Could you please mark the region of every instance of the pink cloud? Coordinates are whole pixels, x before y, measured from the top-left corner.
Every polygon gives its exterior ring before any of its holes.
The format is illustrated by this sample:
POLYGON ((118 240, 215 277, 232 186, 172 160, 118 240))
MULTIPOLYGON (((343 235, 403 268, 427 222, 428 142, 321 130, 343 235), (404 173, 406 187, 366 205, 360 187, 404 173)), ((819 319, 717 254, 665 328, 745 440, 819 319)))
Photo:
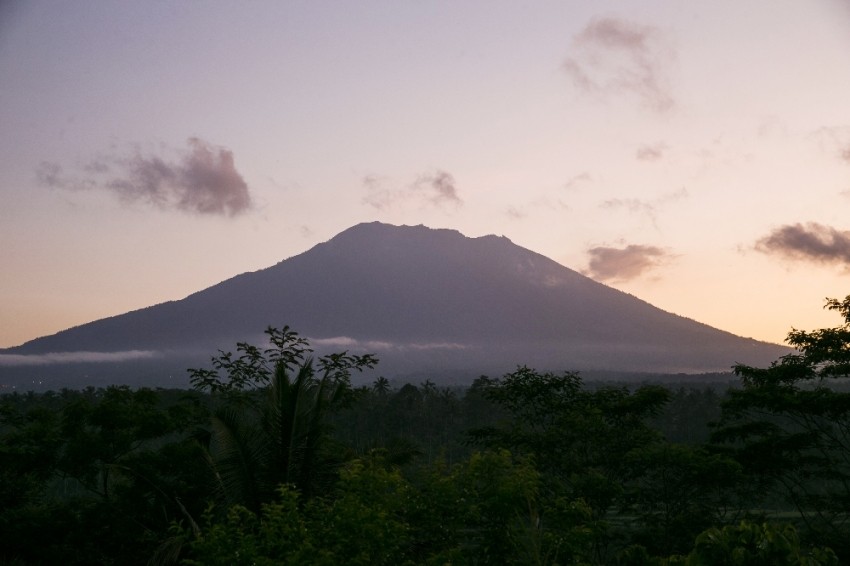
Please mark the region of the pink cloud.
POLYGON ((585 274, 594 279, 601 281, 627 281, 637 278, 669 261, 673 256, 661 248, 652 246, 630 244, 622 248, 599 246, 588 249, 589 263, 585 274))

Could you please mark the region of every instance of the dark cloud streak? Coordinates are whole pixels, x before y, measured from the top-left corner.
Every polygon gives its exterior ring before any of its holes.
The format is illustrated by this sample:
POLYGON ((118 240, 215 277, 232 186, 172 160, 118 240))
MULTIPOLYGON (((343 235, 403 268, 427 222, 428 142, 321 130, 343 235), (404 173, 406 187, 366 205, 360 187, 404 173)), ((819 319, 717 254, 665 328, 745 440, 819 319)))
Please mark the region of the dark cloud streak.
POLYGON ((835 228, 812 222, 805 224, 797 223, 779 227, 766 236, 757 241, 754 248, 762 253, 779 255, 788 259, 808 261, 826 264, 841 264, 850 269, 850 231, 842 231, 835 228))

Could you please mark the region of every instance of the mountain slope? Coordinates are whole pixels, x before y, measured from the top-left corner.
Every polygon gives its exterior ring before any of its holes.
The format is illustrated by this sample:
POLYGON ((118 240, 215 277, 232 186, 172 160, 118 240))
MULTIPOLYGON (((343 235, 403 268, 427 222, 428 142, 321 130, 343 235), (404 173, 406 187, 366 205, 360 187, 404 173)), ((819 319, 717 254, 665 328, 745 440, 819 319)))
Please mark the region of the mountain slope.
POLYGON ((216 347, 231 347, 238 340, 255 341, 266 326, 290 326, 320 343, 375 351, 382 359, 381 369, 385 372, 421 369, 504 371, 523 363, 554 369, 608 369, 642 371, 710 371, 727 369, 735 362, 766 364, 787 349, 739 337, 663 311, 640 300, 596 282, 545 257, 518 246, 503 237, 468 238, 455 231, 372 223, 357 225, 299 255, 262 270, 242 274, 180 300, 89 323, 4 351, 8 354, 43 354, 49 352, 145 350, 214 352, 216 347))

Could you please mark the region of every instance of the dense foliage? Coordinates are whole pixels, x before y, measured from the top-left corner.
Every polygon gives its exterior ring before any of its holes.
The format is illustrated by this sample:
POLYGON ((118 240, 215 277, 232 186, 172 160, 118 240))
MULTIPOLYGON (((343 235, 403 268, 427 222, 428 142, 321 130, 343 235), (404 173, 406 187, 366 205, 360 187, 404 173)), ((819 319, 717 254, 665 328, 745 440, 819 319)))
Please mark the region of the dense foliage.
POLYGON ((850 297, 826 303, 843 317, 842 326, 810 332, 792 330, 788 342, 798 350, 767 368, 735 367, 741 383, 729 388, 584 383, 578 374, 541 372, 522 366, 498 379, 482 376, 467 388, 441 388, 432 382, 396 384, 378 375, 370 386, 352 387, 352 374, 376 367, 374 356, 339 353, 314 357, 308 342, 289 328, 268 330, 269 349, 238 343, 236 353, 219 352, 209 369, 190 369, 193 391, 110 388, 2 396, 0 403, 0 563, 9 564, 654 564, 836 564, 850 561, 850 395, 844 385, 850 366, 850 297))

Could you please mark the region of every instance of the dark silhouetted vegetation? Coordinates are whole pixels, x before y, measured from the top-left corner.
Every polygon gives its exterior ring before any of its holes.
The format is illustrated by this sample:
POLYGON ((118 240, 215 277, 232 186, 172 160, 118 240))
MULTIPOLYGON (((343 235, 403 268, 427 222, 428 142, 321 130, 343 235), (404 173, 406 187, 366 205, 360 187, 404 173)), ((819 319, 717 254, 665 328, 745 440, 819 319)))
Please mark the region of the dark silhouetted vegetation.
POLYGON ((373 355, 343 352, 313 357, 309 342, 287 327, 268 330, 269 348, 238 344, 235 353, 219 352, 208 369, 190 369, 192 391, 119 387, 3 396, 0 405, 0 564, 431 564, 832 565, 850 561, 850 395, 845 384, 850 368, 850 297, 826 303, 844 318, 841 326, 809 332, 792 330, 788 341, 797 351, 766 368, 736 366, 740 381, 727 389, 686 385, 584 383, 579 374, 542 372, 523 366, 500 378, 482 376, 467 387, 441 387, 429 380, 399 384, 377 374, 366 386, 352 386, 351 375, 377 366, 373 355))

